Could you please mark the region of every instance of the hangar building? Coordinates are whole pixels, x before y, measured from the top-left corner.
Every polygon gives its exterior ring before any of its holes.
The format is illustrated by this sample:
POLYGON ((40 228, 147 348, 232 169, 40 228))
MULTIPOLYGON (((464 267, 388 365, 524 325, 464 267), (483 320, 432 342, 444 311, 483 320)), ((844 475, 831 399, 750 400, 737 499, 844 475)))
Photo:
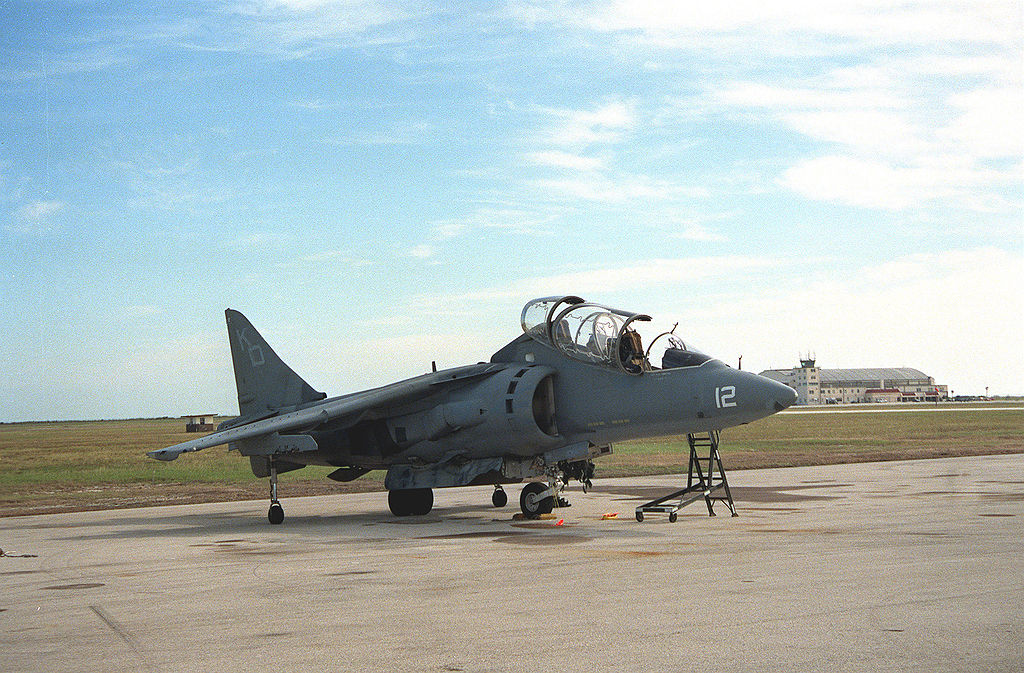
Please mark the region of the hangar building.
POLYGON ((948 399, 948 386, 936 384, 935 379, 916 369, 908 368, 826 369, 817 367, 814 359, 802 359, 800 368, 761 371, 761 375, 788 385, 797 391, 797 404, 808 405, 889 402, 935 402, 948 399))

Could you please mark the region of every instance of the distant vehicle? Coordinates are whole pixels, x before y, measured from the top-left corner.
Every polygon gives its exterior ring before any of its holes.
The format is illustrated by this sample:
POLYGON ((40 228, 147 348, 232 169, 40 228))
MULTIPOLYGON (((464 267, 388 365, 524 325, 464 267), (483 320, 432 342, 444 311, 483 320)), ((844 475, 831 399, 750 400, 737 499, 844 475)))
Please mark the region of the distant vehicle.
MULTIPOLYGON (((222 423, 214 434, 148 453, 154 459, 170 461, 185 453, 225 444, 249 458, 254 475, 270 478, 270 523, 281 524, 285 515, 278 498, 278 474, 315 464, 337 467, 328 477, 350 482, 374 469, 385 469, 389 508, 397 516, 425 515, 433 508, 433 488, 493 484, 492 505, 502 508, 508 501, 501 485, 544 476, 546 482, 530 482, 521 490, 520 507, 532 517, 566 504, 561 491, 572 478, 590 486, 595 457, 610 453, 612 441, 713 431, 766 417, 792 405, 797 398, 793 388, 752 373, 736 370, 688 345, 673 330, 657 332, 645 350, 638 328, 652 321, 648 315, 609 308, 572 295, 531 300, 521 312, 522 334, 495 353, 490 361, 432 372, 370 390, 330 398, 315 389, 288 367, 242 314, 229 309, 225 312, 241 416, 222 423)), ((385 354, 367 354, 367 366, 385 354)))

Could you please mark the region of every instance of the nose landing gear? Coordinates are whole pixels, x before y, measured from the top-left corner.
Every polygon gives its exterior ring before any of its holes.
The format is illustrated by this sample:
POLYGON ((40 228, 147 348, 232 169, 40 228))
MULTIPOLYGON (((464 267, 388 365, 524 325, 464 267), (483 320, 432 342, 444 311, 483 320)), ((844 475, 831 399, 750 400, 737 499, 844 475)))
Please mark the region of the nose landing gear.
POLYGON ((555 503, 554 488, 541 482, 530 482, 523 488, 520 498, 520 505, 523 512, 527 517, 535 518, 541 515, 550 513, 554 507, 555 503))
POLYGON ((536 518, 543 514, 548 514, 556 507, 563 508, 572 506, 570 502, 561 495, 570 478, 582 482, 584 493, 592 486, 591 480, 594 473, 594 466, 591 460, 569 462, 563 461, 545 470, 548 480, 547 485, 543 482, 529 482, 523 489, 520 499, 520 505, 524 515, 530 518, 536 518))

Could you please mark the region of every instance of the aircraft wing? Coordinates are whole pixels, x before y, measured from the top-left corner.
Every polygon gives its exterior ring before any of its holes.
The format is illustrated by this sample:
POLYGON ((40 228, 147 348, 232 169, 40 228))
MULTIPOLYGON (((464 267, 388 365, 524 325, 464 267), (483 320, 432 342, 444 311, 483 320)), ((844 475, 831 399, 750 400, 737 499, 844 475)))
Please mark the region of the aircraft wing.
POLYGON ((431 373, 378 388, 327 400, 308 407, 233 427, 169 447, 148 452, 149 457, 164 461, 172 461, 183 453, 193 452, 219 445, 285 432, 306 432, 332 420, 348 417, 353 424, 372 410, 399 405, 438 393, 439 388, 489 376, 505 369, 507 364, 481 363, 431 373))

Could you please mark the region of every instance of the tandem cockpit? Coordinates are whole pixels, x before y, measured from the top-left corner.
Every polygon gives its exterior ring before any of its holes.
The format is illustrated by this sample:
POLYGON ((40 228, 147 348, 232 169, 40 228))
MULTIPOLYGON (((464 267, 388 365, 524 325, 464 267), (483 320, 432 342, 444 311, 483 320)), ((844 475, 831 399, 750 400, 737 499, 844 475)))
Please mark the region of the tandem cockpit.
POLYGON ((521 324, 524 332, 532 338, 551 346, 569 358, 639 376, 647 371, 699 366, 712 359, 675 334, 676 324, 670 331, 650 331, 652 318, 645 314, 620 310, 589 302, 577 296, 540 297, 527 303, 521 314, 521 324), (640 331, 650 332, 646 345, 640 331))

